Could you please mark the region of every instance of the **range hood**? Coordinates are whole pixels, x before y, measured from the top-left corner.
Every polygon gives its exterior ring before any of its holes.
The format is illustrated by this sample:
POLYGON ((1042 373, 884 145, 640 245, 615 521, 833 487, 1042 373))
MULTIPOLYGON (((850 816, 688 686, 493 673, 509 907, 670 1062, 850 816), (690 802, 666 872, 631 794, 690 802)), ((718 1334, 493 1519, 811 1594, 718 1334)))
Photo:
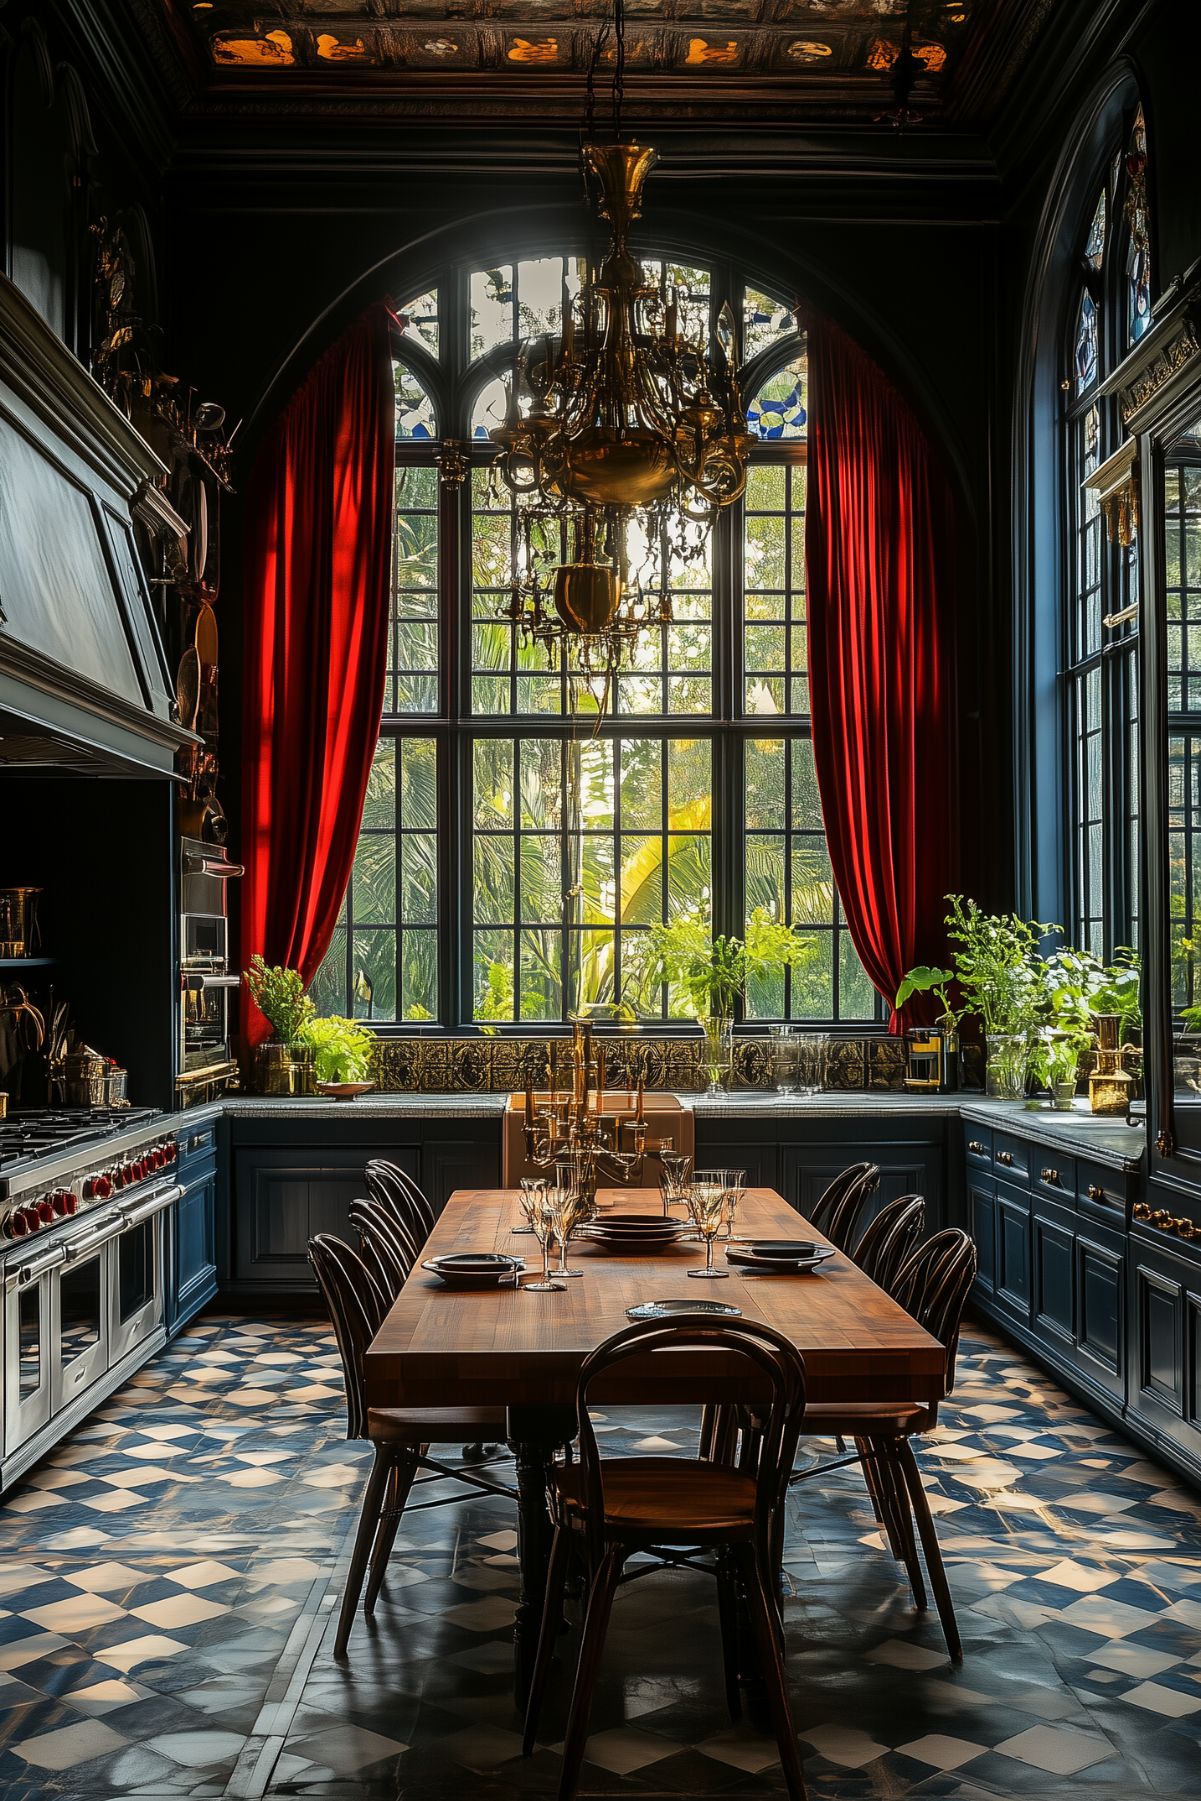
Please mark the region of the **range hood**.
POLYGON ((166 471, 156 455, 10 280, 0 274, 0 773, 9 770, 168 776, 179 748, 195 740, 175 720, 172 686, 135 538, 135 521, 159 528, 168 510, 158 485, 166 471))

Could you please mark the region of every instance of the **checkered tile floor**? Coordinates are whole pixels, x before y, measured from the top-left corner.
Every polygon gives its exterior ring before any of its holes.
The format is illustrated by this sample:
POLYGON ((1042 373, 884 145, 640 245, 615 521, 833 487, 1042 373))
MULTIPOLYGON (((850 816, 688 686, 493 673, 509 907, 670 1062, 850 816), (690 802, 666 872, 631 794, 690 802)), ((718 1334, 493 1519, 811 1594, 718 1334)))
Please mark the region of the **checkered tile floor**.
MULTIPOLYGON (((0 1506, 0 1794, 8 1801, 45 1797, 294 1796, 326 1801, 553 1796, 567 1685, 561 1672, 545 1708, 545 1744, 524 1761, 510 1695, 515 1536, 510 1503, 483 1497, 407 1518, 375 1624, 357 1623, 347 1670, 332 1662, 332 1620, 365 1464, 362 1447, 345 1444, 337 1348, 318 1324, 205 1317, 113 1400, 0 1506)), ((877 1534, 858 1474, 842 1471, 796 1488, 787 1557, 789 1662, 795 1713, 813 1801, 913 1798, 1198 1796, 1201 1779, 1201 1503, 995 1338, 974 1331, 962 1349, 958 1392, 922 1456, 957 1600, 967 1659, 958 1671, 947 1662, 935 1615, 918 1616, 877 1534)), ((665 1572, 634 1584, 619 1596, 595 1708, 582 1792, 610 1797, 759 1796, 783 1793, 772 1741, 724 1716, 712 1594, 703 1576, 665 1572)), ((691 1450, 691 1420, 682 1414, 625 1415, 602 1422, 612 1450, 691 1450)))

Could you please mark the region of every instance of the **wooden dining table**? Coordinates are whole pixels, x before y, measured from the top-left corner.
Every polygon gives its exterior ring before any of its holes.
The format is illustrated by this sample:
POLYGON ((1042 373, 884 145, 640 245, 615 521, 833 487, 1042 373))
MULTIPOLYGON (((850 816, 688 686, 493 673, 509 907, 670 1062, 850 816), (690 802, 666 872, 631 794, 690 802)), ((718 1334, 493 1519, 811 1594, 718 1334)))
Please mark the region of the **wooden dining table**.
MULTIPOLYGON (((937 1400, 944 1394, 944 1348, 840 1252, 811 1274, 760 1274, 729 1266, 728 1280, 698 1281, 687 1274, 704 1263, 704 1246, 693 1240, 656 1252, 616 1252, 577 1241, 570 1246, 571 1263, 585 1273, 554 1293, 527 1292, 523 1285, 470 1290, 452 1289, 417 1263, 365 1355, 368 1405, 423 1407, 495 1406, 507 1408, 507 1439, 516 1463, 521 1586, 514 1631, 516 1692, 523 1698, 537 1641, 550 1548, 545 1486, 555 1454, 575 1435, 575 1384, 585 1356, 627 1324, 627 1308, 654 1299, 720 1300, 784 1333, 804 1356, 807 1398, 814 1402, 937 1400)), ((655 1407, 757 1398, 746 1390, 744 1373, 710 1350, 688 1349, 627 1361, 593 1397, 607 1405, 655 1407)), ((515 1190, 459 1190, 451 1196, 423 1250, 423 1260, 452 1251, 493 1250, 526 1255, 526 1283, 540 1274, 541 1256, 534 1238, 513 1234, 522 1221, 515 1190)), ((773 1189, 747 1189, 739 1205, 734 1233, 741 1238, 826 1240, 773 1189)), ((658 1190, 623 1188, 599 1192, 600 1209, 661 1214, 658 1190)), ((721 1240, 715 1248, 715 1268, 727 1268, 721 1240)))

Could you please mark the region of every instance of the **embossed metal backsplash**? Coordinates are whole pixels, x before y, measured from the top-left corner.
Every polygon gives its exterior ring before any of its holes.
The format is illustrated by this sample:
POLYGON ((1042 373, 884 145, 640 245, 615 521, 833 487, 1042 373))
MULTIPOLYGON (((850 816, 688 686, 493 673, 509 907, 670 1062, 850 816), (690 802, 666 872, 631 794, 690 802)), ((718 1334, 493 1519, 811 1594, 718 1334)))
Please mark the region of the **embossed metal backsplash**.
MULTIPOLYGON (((542 1086, 547 1082, 547 1039, 502 1038, 413 1038, 381 1038, 375 1052, 376 1081, 383 1091, 426 1092, 519 1091, 528 1084, 542 1086)), ((648 1088, 690 1093, 706 1088, 700 1037, 631 1039, 604 1037, 608 1088, 633 1087, 641 1074, 648 1088)), ((899 1039, 883 1036, 832 1039, 827 1087, 837 1091, 900 1089, 904 1072, 904 1050, 899 1039)), ((767 1089, 773 1085, 768 1040, 754 1037, 735 1042, 735 1068, 730 1087, 735 1090, 767 1089)))

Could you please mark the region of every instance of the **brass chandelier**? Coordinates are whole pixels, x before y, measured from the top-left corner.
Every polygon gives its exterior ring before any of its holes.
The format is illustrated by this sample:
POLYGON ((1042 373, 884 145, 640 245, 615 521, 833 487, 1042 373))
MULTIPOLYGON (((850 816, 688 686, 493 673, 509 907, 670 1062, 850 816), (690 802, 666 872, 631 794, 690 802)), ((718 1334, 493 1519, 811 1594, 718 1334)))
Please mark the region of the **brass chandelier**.
POLYGON ((520 542, 509 613, 531 639, 545 644, 552 667, 560 650, 569 669, 609 681, 626 647, 642 631, 672 621, 671 576, 703 556, 716 512, 742 495, 751 442, 736 376, 734 318, 726 302, 713 328, 686 324, 686 296, 667 284, 667 265, 658 284, 650 280, 628 244, 657 151, 622 139, 620 114, 624 61, 624 5, 615 0, 614 142, 598 143, 592 133, 592 73, 589 77, 588 132, 581 151, 587 199, 610 229, 610 243, 599 264, 590 258, 580 292, 572 302, 564 286, 561 336, 543 336, 520 347, 508 387, 506 417, 489 435, 498 447, 492 476, 515 496, 520 542))

